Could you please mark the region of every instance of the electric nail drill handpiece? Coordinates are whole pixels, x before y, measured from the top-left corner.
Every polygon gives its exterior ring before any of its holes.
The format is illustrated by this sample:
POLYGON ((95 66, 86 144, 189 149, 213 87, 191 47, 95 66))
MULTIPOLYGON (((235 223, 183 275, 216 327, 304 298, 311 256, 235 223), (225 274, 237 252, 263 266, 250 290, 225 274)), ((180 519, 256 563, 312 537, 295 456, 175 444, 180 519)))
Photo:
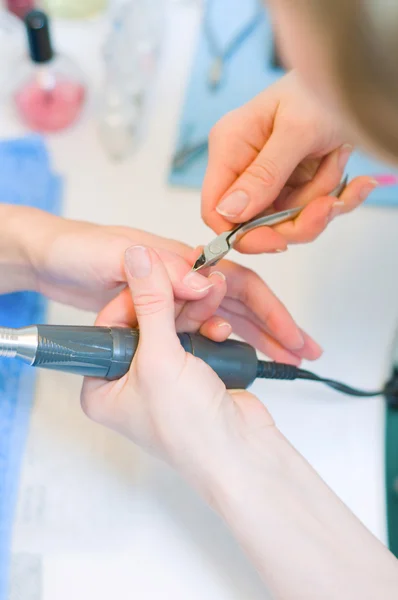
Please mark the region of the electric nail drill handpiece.
MULTIPOLYGON (((0 328, 0 357, 18 358, 32 366, 110 380, 119 379, 128 372, 139 342, 139 333, 137 329, 69 326, 38 325, 19 329, 0 328)), ((201 359, 211 367, 224 383, 227 389, 247 389, 257 378, 281 380, 309 380, 324 384, 342 393, 358 397, 369 397, 383 394, 398 403, 398 386, 393 387, 390 383, 382 390, 372 391, 363 391, 331 379, 323 378, 293 365, 258 360, 255 349, 246 343, 230 339, 219 343, 197 334, 182 333, 177 335, 185 351, 201 359)))
MULTIPOLYGON (((110 380, 119 379, 128 372, 139 342, 139 334, 137 329, 70 326, 37 325, 20 329, 0 328, 0 357, 18 358, 33 366, 110 380)), ((180 333, 178 337, 185 350, 206 362, 218 374, 228 389, 244 389, 251 385, 257 376, 258 361, 255 350, 248 344, 233 340, 217 343, 197 334, 180 333)))

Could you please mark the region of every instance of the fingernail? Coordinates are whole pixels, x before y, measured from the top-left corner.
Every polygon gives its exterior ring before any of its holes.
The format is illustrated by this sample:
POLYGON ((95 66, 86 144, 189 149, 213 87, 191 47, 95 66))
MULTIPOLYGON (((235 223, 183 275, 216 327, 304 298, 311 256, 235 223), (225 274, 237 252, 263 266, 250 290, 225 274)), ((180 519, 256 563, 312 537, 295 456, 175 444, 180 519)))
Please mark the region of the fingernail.
POLYGON ((343 145, 340 151, 338 158, 338 164, 340 171, 344 171, 345 168, 354 148, 350 144, 347 144, 343 145))
POLYGON ((216 275, 220 278, 226 281, 226 277, 222 272, 216 271, 214 271, 210 273, 209 278, 210 278, 216 275))
POLYGON ((286 248, 279 248, 272 250, 269 252, 270 254, 273 253, 283 253, 287 251, 288 250, 287 246, 286 248))
POLYGON ((340 200, 336 200, 333 204, 330 211, 328 219, 328 222, 330 222, 336 217, 341 214, 342 210, 342 207, 344 207, 344 201, 340 200))
POLYGON ((189 271, 182 280, 185 285, 191 289, 197 292, 201 292, 205 291, 209 289, 213 286, 213 283, 209 281, 209 279, 198 273, 194 271, 189 271))
POLYGON ((239 190, 232 193, 221 201, 216 208, 216 211, 221 215, 227 217, 235 217, 241 214, 247 206, 249 202, 249 197, 247 193, 239 190))
POLYGON ((372 180, 366 184, 361 190, 359 196, 361 201, 364 201, 375 188, 379 185, 377 180, 372 180))
POLYGON ((225 321, 222 321, 217 323, 217 327, 223 328, 227 328, 231 331, 232 331, 232 327, 230 323, 225 321))
POLYGON ((140 279, 140 278, 144 278, 150 275, 152 268, 152 264, 150 255, 147 248, 140 246, 132 246, 126 250, 125 255, 125 263, 132 277, 140 279))
POLYGON ((288 350, 295 351, 300 350, 304 347, 305 343, 305 340, 303 334, 300 332, 298 332, 296 338, 296 342, 293 344, 289 344, 288 350))

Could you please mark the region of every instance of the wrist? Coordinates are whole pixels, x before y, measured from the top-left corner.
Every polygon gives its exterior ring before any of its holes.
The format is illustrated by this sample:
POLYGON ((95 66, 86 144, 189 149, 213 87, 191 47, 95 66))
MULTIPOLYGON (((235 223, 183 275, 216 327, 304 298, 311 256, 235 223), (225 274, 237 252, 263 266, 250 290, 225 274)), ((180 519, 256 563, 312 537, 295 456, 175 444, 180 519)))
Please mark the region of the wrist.
POLYGON ((6 205, 0 205, 0 214, 2 233, 0 237, 0 270, 2 274, 0 286, 0 293, 6 293, 25 290, 34 291, 36 287, 35 253, 41 238, 36 225, 45 213, 29 207, 6 205))

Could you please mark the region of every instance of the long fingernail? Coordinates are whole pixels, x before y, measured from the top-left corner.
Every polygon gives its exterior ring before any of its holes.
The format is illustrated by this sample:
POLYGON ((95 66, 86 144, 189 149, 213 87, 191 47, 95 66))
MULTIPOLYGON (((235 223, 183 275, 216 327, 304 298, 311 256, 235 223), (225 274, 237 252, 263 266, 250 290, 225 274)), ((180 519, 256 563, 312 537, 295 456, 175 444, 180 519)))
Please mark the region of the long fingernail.
POLYGON ((152 268, 152 263, 150 255, 148 249, 142 246, 132 246, 126 250, 125 255, 125 264, 130 273, 132 277, 140 279, 149 276, 151 272, 152 268))
POLYGON ((359 196, 361 201, 364 201, 375 188, 379 185, 377 180, 372 180, 366 184, 361 190, 359 196))
POLYGON ((330 211, 328 219, 328 222, 330 222, 336 217, 341 214, 343 208, 345 203, 341 200, 336 200, 333 204, 330 211))
POLYGON ((182 281, 188 287, 193 290, 197 292, 201 292, 205 291, 209 289, 213 286, 213 283, 209 281, 209 279, 205 277, 194 271, 189 271, 185 276, 182 281))
POLYGON ((237 217, 244 211, 247 206, 249 202, 249 197, 247 193, 243 191, 238 190, 233 192, 228 196, 221 200, 221 201, 216 208, 216 211, 221 215, 227 217, 237 217))
POLYGON ((345 168, 352 153, 354 148, 350 144, 346 144, 344 145, 343 145, 339 153, 338 160, 338 164, 340 171, 344 171, 345 168))

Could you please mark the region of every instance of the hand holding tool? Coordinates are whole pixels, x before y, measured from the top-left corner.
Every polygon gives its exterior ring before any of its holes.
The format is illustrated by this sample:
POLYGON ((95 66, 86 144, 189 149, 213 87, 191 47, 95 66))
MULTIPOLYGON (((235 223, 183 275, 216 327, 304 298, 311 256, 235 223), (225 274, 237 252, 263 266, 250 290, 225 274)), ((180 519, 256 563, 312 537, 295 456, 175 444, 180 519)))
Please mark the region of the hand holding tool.
MULTIPOLYGON (((214 266, 241 240, 243 236, 257 228, 265 226, 271 226, 282 223, 295 218, 300 214, 305 207, 303 206, 271 214, 259 215, 252 219, 244 223, 239 225, 232 230, 224 232, 219 235, 204 247, 203 251, 194 264, 193 269, 195 271, 214 266)), ((345 177, 336 189, 329 195, 339 197, 346 188, 348 181, 348 177, 345 177)))

